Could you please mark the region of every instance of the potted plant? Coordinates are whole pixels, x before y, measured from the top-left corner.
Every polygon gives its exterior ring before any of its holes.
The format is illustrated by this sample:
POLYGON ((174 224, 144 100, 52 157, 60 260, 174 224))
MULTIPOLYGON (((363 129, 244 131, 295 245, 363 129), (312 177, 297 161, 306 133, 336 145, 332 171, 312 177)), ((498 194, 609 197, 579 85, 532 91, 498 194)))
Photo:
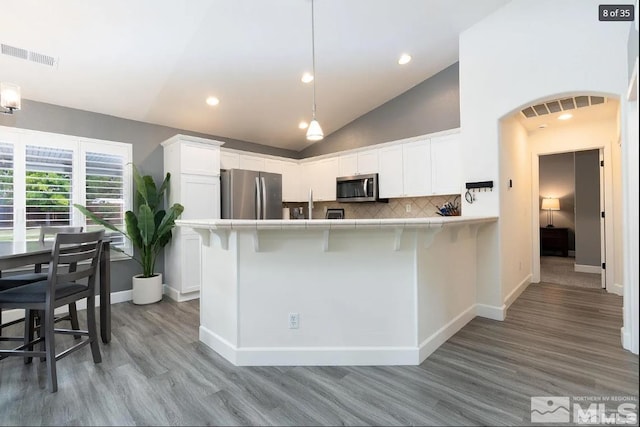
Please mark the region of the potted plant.
POLYGON ((167 173, 159 189, 150 175, 141 176, 137 168, 133 164, 133 176, 136 188, 135 211, 126 211, 125 216, 126 231, 120 230, 83 206, 74 204, 85 216, 102 225, 108 229, 122 234, 131 241, 136 251, 137 258, 133 257, 140 263, 143 273, 132 277, 132 298, 134 304, 148 304, 162 300, 162 274, 155 272, 155 265, 156 259, 162 248, 168 244, 171 238, 176 219, 182 214, 184 208, 180 203, 175 203, 167 210, 163 209, 162 204, 165 193, 169 187, 171 174, 167 173))

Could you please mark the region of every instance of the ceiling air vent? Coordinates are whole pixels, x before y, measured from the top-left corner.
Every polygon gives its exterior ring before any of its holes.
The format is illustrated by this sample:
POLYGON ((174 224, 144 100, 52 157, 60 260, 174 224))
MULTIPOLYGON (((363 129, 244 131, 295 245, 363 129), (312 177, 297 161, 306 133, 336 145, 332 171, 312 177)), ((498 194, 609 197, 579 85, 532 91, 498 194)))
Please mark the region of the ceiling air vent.
POLYGON ((605 103, 607 99, 605 97, 595 96, 576 96, 576 97, 553 100, 546 102, 526 107, 521 112, 522 115, 527 118, 531 118, 573 109, 586 107, 605 103))
POLYGON ((18 58, 24 59, 28 59, 28 53, 29 53, 26 49, 22 49, 8 45, 4 44, 0 44, 0 51, 2 54, 12 56, 18 58))
POLYGON ((0 44, 0 53, 6 55, 26 60, 40 64, 46 65, 51 67, 55 66, 57 61, 54 57, 40 53, 31 51, 24 49, 4 44, 0 44))

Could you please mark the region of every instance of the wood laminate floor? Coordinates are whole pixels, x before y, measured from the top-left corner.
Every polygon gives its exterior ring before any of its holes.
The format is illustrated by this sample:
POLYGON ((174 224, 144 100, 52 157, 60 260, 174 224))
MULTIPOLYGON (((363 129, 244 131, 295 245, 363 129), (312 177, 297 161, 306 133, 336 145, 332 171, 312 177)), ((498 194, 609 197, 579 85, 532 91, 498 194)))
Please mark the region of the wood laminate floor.
POLYGON ((5 425, 530 425, 530 397, 538 396, 638 396, 638 357, 623 350, 620 345, 622 301, 620 297, 600 291, 547 284, 531 285, 509 309, 506 321, 501 322, 478 318, 474 319, 419 366, 373 367, 235 367, 198 341, 198 302, 175 303, 166 301, 144 307, 126 303, 113 305, 113 342, 102 346, 103 363, 94 365, 88 347, 58 362, 59 391, 53 394, 46 392, 46 371, 43 363, 23 364, 22 359, 12 358, 0 361, 0 424, 5 425))

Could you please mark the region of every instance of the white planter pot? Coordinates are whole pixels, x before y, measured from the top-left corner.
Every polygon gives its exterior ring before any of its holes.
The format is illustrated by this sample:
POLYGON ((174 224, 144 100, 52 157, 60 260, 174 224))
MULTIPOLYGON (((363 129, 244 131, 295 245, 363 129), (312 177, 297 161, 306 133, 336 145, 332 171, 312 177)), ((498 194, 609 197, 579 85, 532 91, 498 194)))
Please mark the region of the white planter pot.
POLYGON ((154 303, 160 301, 162 298, 163 291, 162 274, 157 273, 156 275, 145 279, 142 275, 137 275, 132 278, 132 300, 134 304, 140 305, 154 303))

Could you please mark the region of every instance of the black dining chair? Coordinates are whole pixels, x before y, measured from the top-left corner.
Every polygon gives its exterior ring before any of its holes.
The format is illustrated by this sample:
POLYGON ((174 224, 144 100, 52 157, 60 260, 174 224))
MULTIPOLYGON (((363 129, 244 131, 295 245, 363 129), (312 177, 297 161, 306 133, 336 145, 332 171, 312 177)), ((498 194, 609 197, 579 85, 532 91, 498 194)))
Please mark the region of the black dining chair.
MULTIPOLYGON (((0 271, 0 292, 14 287, 41 281, 47 279, 47 272, 42 272, 42 264, 35 264, 33 272, 19 274, 5 277, 1 277, 0 271)), ((66 226, 41 226, 39 233, 39 242, 43 244, 48 237, 53 237, 58 233, 81 233, 84 227, 66 226)), ((57 317, 55 321, 70 320, 73 329, 78 329, 77 311, 76 304, 73 303, 69 305, 67 315, 57 317)), ((0 310, 0 337, 3 329, 23 321, 23 318, 12 321, 5 324, 2 323, 2 310, 0 310)))
POLYGON ((60 233, 56 235, 48 270, 48 276, 45 280, 8 289, 0 292, 0 309, 25 309, 25 320, 24 337, 0 337, 4 341, 22 340, 23 344, 13 349, 0 351, 0 359, 12 356, 24 357, 27 364, 34 357, 46 358, 48 377, 48 388, 51 393, 57 391, 57 383, 56 362, 86 345, 90 345, 94 363, 100 363, 101 359, 96 326, 95 303, 95 288, 96 274, 104 237, 104 230, 85 233, 60 233), (87 298, 87 330, 55 329, 54 309, 75 302, 87 298), (59 354, 55 354, 55 334, 79 335, 87 337, 59 354), (42 323, 37 326, 34 321, 36 312, 42 312, 42 323), (34 350, 34 345, 44 343, 44 349, 34 350), (39 337, 34 338, 36 328, 40 329, 39 337), (82 279, 86 279, 86 284, 77 283, 82 279))

